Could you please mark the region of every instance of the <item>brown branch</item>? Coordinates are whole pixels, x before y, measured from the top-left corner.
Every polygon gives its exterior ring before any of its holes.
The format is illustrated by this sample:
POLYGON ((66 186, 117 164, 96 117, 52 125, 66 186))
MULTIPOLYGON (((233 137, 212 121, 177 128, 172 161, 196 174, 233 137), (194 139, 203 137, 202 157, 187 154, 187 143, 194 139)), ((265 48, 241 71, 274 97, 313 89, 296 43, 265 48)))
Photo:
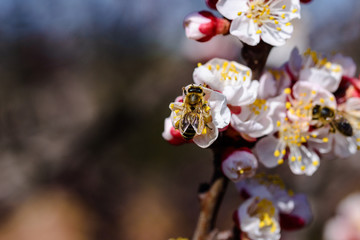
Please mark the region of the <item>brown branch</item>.
POLYGON ((252 70, 253 75, 253 79, 257 79, 258 80, 264 68, 269 54, 272 48, 272 46, 262 41, 261 40, 259 44, 255 46, 251 46, 244 43, 243 44, 242 53, 241 51, 242 56, 245 61, 247 66, 252 70))
POLYGON ((194 233, 193 240, 204 240, 208 239, 211 231, 214 230, 217 214, 222 200, 225 193, 228 182, 228 180, 223 174, 221 170, 221 151, 214 151, 214 172, 212 180, 210 185, 203 185, 200 187, 199 194, 200 205, 201 209, 196 228, 194 233), (204 186, 207 186, 204 192, 203 190, 204 186))

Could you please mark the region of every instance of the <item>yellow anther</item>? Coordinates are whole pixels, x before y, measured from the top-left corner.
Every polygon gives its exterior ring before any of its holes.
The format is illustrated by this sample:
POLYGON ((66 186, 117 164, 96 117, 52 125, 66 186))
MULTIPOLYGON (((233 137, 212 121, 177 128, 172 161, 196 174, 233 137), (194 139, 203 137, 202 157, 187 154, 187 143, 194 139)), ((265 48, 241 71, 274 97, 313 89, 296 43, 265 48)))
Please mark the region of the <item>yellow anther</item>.
POLYGON ((282 5, 282 9, 285 9, 286 7, 286 5, 282 5))
POLYGON ((197 63, 198 68, 199 67, 203 65, 199 62, 200 63, 197 63))
POLYGON ((335 100, 333 96, 329 98, 331 100, 329 101, 334 101, 335 100))
POLYGON ((286 94, 290 94, 291 93, 291 89, 290 88, 286 88, 285 90, 284 88, 284 93, 286 94))
POLYGON ((207 132, 207 130, 205 126, 202 131, 202 134, 206 134, 207 132))
POLYGON ((220 68, 219 64, 216 64, 216 70, 219 70, 220 68))
POLYGON ((302 143, 306 142, 306 140, 304 136, 301 137, 301 141, 302 143))
POLYGON ((279 27, 275 28, 279 31, 281 31, 281 28, 279 27))
POLYGON ((246 79, 246 76, 243 76, 243 81, 247 80, 246 79))
POLYGON ((280 151, 278 150, 277 149, 274 153, 275 158, 276 157, 279 157, 280 155, 280 151))
POLYGON ((289 26, 292 24, 289 22, 288 22, 284 25, 289 26))
POLYGON ((326 101, 322 98, 321 97, 319 101, 321 102, 319 103, 324 103, 326 101))
POLYGON ((206 113, 207 111, 208 113, 211 108, 208 106, 206 106, 205 109, 206 113))
POLYGON ((331 62, 327 62, 325 65, 325 66, 327 69, 331 69, 332 65, 331 62))
POLYGON ((261 34, 262 32, 259 28, 256 32, 256 34, 261 34))
POLYGON ((293 9, 292 12, 295 13, 299 10, 297 9, 293 9))
POLYGON ((277 121, 277 127, 280 127, 281 123, 280 121, 277 121))
POLYGON ((300 161, 302 160, 302 156, 298 156, 297 160, 298 158, 298 161, 300 161))
POLYGON ((251 8, 253 11, 255 8, 255 7, 252 3, 251 8))
POLYGON ((272 16, 269 17, 270 20, 274 20, 275 18, 272 16))
POLYGON ((282 159, 278 159, 278 161, 277 161, 279 165, 280 165, 284 163, 284 160, 282 159))
POLYGON ((357 138, 356 141, 359 142, 360 142, 360 138, 357 138))
POLYGON ((316 166, 320 163, 318 161, 314 161, 311 163, 315 166, 316 166))
POLYGON ((306 167, 303 165, 300 167, 302 171, 305 171, 306 167))
POLYGON ((212 68, 212 66, 210 65, 208 65, 208 69, 211 70, 212 68))
POLYGON ((252 17, 252 14, 247 14, 247 17, 250 18, 252 17))
POLYGON ((275 25, 276 24, 279 24, 279 21, 278 20, 274 20, 275 25))
POLYGON ((244 172, 243 168, 242 170, 241 168, 239 171, 240 174, 243 174, 244 172))
POLYGON ((286 154, 286 150, 284 148, 281 153, 283 154, 281 155, 285 155, 286 154))
POLYGON ((249 69, 246 73, 246 74, 249 78, 250 75, 250 73, 249 69))
POLYGON ((307 140, 311 137, 307 135, 306 138, 307 140))
POLYGON ((325 137, 321 140, 326 143, 328 142, 328 138, 326 137, 325 137))
POLYGON ((238 12, 237 14, 239 17, 242 13, 243 12, 238 12))
POLYGON ((259 21, 256 19, 254 19, 253 22, 256 23, 259 21))
POLYGON ((173 109, 175 105, 173 104, 175 103, 171 103, 170 106, 171 109, 173 109))
POLYGON ((314 96, 317 92, 315 90, 312 90, 311 92, 314 96))
POLYGON ((294 156, 293 157, 292 155, 291 160, 293 163, 296 159, 296 157, 294 156))
POLYGON ((291 103, 290 102, 286 102, 286 108, 289 109, 291 108, 291 103))
POLYGON ((311 136, 314 138, 317 138, 317 134, 313 133, 311 136))
POLYGON ((179 113, 180 109, 179 111, 178 109, 174 111, 176 114, 179 113))
POLYGON ((285 19, 285 14, 283 14, 285 13, 281 14, 281 18, 284 19, 285 19))

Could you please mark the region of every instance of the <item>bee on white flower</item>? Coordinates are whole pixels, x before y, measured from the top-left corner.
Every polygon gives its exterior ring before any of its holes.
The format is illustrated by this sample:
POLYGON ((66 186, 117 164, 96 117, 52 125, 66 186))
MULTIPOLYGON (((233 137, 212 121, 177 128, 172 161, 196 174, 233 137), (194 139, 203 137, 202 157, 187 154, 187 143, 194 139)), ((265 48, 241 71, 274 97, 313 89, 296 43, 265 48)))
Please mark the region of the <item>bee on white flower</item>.
POLYGON ((188 140, 192 140, 200 147, 205 148, 211 145, 218 137, 219 129, 225 128, 230 123, 230 111, 227 106, 226 99, 224 95, 202 86, 193 85, 189 85, 183 88, 183 102, 174 102, 169 105, 172 112, 170 117, 174 128, 179 130, 184 139, 188 140))

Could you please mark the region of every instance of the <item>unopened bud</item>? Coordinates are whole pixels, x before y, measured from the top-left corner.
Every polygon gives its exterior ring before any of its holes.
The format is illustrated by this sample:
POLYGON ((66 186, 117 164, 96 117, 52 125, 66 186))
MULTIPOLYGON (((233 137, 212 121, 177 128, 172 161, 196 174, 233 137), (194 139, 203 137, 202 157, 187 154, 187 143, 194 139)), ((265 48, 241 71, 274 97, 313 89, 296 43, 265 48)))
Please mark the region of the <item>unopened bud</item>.
POLYGON ((216 35, 221 34, 225 34, 229 32, 230 22, 225 19, 216 17, 211 13, 207 11, 203 11, 199 12, 192 13, 187 16, 184 21, 184 25, 186 36, 190 39, 196 40, 197 41, 204 42, 209 40, 216 35))
POLYGON ((216 5, 218 1, 219 0, 206 0, 206 3, 209 8, 216 10, 216 5))

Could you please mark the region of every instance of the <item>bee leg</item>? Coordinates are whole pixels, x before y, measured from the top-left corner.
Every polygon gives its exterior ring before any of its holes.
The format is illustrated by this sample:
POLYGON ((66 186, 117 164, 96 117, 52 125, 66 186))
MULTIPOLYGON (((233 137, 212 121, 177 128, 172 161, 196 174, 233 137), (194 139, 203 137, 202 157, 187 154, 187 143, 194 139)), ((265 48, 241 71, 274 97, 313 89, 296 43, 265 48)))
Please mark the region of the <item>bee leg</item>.
POLYGON ((211 130, 213 129, 211 128, 210 128, 206 123, 205 126, 211 130))
POLYGON ((331 133, 335 133, 336 132, 336 128, 333 123, 334 122, 330 122, 330 128, 329 132, 331 133))

